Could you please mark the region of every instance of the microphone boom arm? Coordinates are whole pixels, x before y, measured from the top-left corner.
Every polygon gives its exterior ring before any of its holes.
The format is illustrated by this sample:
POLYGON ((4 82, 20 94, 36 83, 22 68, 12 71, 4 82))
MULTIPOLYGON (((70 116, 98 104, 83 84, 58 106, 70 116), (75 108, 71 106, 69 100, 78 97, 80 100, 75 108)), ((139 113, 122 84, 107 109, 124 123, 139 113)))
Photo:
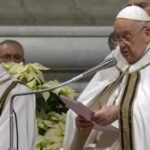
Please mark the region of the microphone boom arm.
POLYGON ((13 102, 15 97, 25 95, 29 95, 41 93, 49 91, 52 91, 56 89, 66 85, 70 83, 74 82, 90 75, 97 72, 97 71, 111 67, 115 65, 116 65, 117 62, 115 58, 111 58, 111 59, 104 60, 103 62, 96 66, 90 69, 75 77, 74 77, 71 79, 67 81, 53 87, 46 88, 41 90, 32 91, 32 92, 17 93, 13 95, 12 96, 10 102, 10 123, 9 121, 10 125, 10 146, 8 150, 16 150, 13 147, 13 135, 14 137, 13 132, 13 102))

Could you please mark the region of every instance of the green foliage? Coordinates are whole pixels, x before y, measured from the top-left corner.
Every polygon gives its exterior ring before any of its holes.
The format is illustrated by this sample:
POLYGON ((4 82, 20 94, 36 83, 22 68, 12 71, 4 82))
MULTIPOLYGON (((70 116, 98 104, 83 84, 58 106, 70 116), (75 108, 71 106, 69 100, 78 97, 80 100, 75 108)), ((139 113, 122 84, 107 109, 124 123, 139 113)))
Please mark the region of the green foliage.
MULTIPOLYGON (((63 95, 67 96, 71 98, 74 98, 76 94, 74 90, 67 86, 64 86, 53 91, 41 93, 36 95, 36 111, 37 119, 38 135, 36 143, 36 150, 59 150, 62 146, 63 139, 64 135, 65 121, 67 108, 65 106, 61 101, 59 97, 59 95, 63 95)), ((57 80, 51 81, 45 81, 42 71, 42 70, 46 70, 50 69, 38 63, 30 64, 32 63, 28 64, 25 65, 21 63, 20 64, 12 63, 9 63, 5 64, 1 64, 6 70, 16 78, 23 82, 27 85, 33 90, 43 89, 47 87, 52 87, 57 85, 60 84, 57 80)))
POLYGON ((64 112, 64 114, 67 110, 67 109, 58 96, 59 95, 57 95, 53 92, 48 92, 49 96, 46 101, 45 98, 42 94, 37 94, 36 98, 37 102, 37 109, 38 111, 42 110, 46 112, 47 113, 52 111, 56 112, 60 114, 64 112))
POLYGON ((38 113, 37 126, 38 124, 39 135, 37 139, 36 149, 39 150, 44 150, 42 149, 49 150, 59 150, 62 146, 63 139, 64 135, 65 121, 66 115, 64 114, 61 115, 55 112, 52 112, 45 114, 45 112, 40 111, 42 112, 38 113))

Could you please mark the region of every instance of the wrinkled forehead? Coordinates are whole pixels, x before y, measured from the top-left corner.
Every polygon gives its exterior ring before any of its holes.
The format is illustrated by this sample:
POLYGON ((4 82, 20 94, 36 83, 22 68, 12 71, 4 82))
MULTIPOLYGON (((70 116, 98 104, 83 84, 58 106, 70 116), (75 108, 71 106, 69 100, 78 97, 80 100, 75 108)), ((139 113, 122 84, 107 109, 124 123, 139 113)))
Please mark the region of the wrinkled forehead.
POLYGON ((133 28, 138 25, 136 24, 139 24, 139 21, 132 20, 128 19, 118 18, 115 20, 114 27, 115 28, 119 26, 126 27, 133 27, 133 28))
POLYGON ((21 46, 14 43, 5 43, 1 45, 0 46, 0 53, 7 53, 14 54, 12 53, 17 54, 24 55, 24 51, 23 51, 22 47, 19 47, 21 46))
POLYGON ((141 26, 139 21, 135 21, 127 19, 116 19, 114 25, 114 31, 116 35, 118 32, 121 33, 130 33, 135 32, 138 28, 139 30, 140 25, 141 26))

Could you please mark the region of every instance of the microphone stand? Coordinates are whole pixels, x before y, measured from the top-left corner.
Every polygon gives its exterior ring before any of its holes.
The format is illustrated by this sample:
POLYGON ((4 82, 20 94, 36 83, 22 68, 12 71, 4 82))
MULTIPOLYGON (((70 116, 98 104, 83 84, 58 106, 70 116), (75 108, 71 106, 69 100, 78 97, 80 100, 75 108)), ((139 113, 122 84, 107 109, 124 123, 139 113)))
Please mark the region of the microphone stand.
POLYGON ((27 92, 17 93, 13 95, 12 96, 10 102, 10 114, 9 119, 10 117, 9 121, 10 127, 10 146, 8 150, 15 150, 15 148, 13 148, 13 138, 14 134, 13 127, 13 104, 14 98, 18 96, 29 95, 36 94, 49 91, 52 91, 56 89, 66 85, 70 83, 74 82, 90 75, 97 72, 97 71, 111 67, 115 65, 116 65, 117 62, 115 58, 110 58, 112 59, 108 59, 104 61, 98 65, 92 68, 77 76, 67 81, 53 87, 48 88, 40 90, 33 91, 31 92, 27 92))

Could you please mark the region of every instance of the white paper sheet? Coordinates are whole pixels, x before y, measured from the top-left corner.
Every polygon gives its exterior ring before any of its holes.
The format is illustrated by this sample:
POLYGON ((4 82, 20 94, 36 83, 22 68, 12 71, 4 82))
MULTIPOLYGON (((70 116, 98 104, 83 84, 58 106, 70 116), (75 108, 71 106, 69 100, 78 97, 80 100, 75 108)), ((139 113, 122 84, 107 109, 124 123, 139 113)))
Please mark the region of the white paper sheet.
POLYGON ((62 101, 66 106, 66 107, 71 109, 77 114, 82 116, 86 119, 90 121, 91 121, 91 115, 95 112, 92 111, 87 107, 81 103, 77 101, 69 99, 69 98, 62 95, 60 97, 62 101))
MULTIPOLYGON (((91 115, 95 112, 92 111, 87 107, 78 101, 72 100, 69 98, 65 96, 61 95, 60 94, 60 98, 65 105, 66 105, 66 107, 71 109, 77 114, 82 116, 86 119, 90 121, 92 121, 91 119, 91 115)), ((98 130, 107 130, 108 132, 113 130, 114 131, 118 131, 118 128, 114 126, 111 125, 105 126, 104 127, 99 125, 94 122, 93 121, 94 126, 95 129, 98 130)))

